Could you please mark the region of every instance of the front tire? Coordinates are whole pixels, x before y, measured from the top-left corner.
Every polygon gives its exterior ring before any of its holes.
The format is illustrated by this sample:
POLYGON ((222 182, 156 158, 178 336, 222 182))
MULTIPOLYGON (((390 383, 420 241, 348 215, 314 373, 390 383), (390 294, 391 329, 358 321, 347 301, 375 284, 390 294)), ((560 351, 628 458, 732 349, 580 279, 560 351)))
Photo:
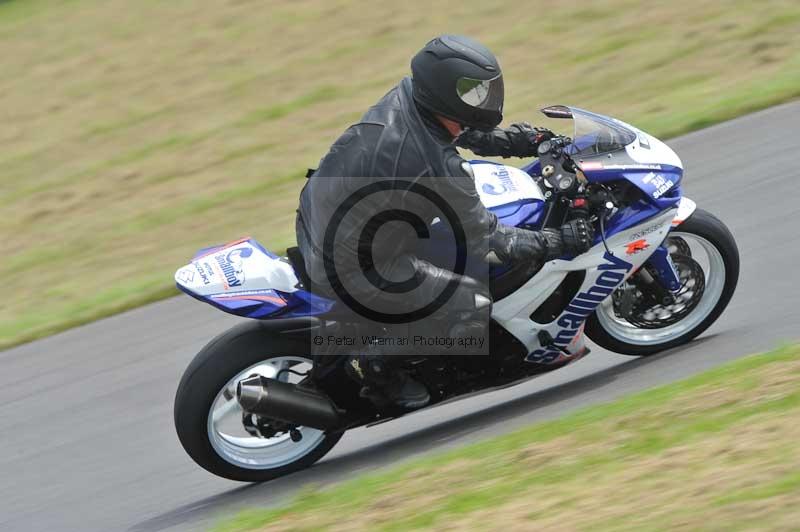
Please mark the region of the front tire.
POLYGON ((232 480, 250 482, 267 481, 308 467, 321 458, 337 443, 343 433, 328 433, 305 427, 298 428, 304 437, 298 442, 294 442, 287 433, 270 438, 260 438, 248 433, 241 423, 242 412, 232 391, 239 380, 255 373, 271 378, 289 379, 294 373, 278 371, 283 368, 307 370, 311 365, 308 342, 302 339, 268 329, 262 322, 247 322, 222 333, 203 348, 192 361, 184 374, 177 391, 174 406, 174 421, 178 436, 185 450, 196 463, 213 474, 232 480))
POLYGON ((679 322, 660 329, 656 328, 646 329, 637 327, 614 314, 612 297, 603 302, 587 320, 585 331, 590 339, 605 349, 625 355, 646 356, 685 344, 695 338, 715 322, 728 305, 737 285, 739 273, 739 253, 733 236, 721 221, 705 210, 698 209, 667 237, 680 237, 675 241, 682 247, 691 242, 698 253, 705 253, 708 269, 703 296, 696 308, 679 322))

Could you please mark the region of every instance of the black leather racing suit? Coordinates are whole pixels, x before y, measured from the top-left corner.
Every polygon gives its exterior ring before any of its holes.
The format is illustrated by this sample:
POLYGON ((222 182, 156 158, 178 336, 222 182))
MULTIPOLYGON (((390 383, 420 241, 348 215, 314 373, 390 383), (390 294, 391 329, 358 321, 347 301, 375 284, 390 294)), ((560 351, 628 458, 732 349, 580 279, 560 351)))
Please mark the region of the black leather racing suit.
MULTIPOLYGON (((458 336, 474 334, 488 323, 491 307, 491 297, 486 284, 468 276, 461 276, 419 258, 415 250, 419 240, 406 223, 375 224, 375 216, 388 211, 411 211, 427 222, 442 214, 431 210, 431 199, 409 191, 409 183, 416 183, 444 199, 456 214, 464 233, 469 257, 484 257, 492 250, 502 261, 523 260, 538 264, 561 253, 559 233, 527 231, 499 224, 496 216, 484 207, 477 193, 469 164, 459 155, 449 133, 434 117, 419 109, 412 99, 412 80, 406 77, 365 114, 360 122, 350 127, 332 146, 301 192, 296 229, 298 243, 308 275, 320 293, 335 297, 330 277, 330 265, 334 263, 337 276, 332 283, 343 287, 360 303, 369 308, 390 308, 394 313, 411 312, 429 303, 430 294, 438 294, 454 278, 459 286, 445 307, 450 322, 441 333, 458 336), (364 196, 343 216, 342 206, 352 194, 366 186, 383 182, 383 192, 364 196), (365 268, 363 240, 371 242, 372 263, 366 265, 378 273, 370 283, 357 282, 365 268), (414 278, 424 289, 403 293, 398 298, 387 285, 414 278), (336 225, 336 245, 326 247, 325 236, 332 223, 336 225)), ((535 154, 535 145, 521 140, 522 132, 496 130, 490 133, 469 132, 461 137, 459 144, 483 155, 526 156, 535 154)))

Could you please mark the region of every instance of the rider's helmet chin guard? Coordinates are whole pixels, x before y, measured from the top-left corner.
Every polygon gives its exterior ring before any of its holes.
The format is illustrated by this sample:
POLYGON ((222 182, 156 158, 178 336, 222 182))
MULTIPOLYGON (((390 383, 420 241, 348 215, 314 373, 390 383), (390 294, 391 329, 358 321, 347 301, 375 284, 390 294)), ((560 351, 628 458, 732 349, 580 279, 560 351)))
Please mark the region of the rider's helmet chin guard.
POLYGON ((421 106, 429 111, 453 120, 464 126, 490 131, 501 122, 504 97, 504 89, 502 73, 497 59, 485 46, 467 37, 451 35, 443 35, 430 41, 414 57, 411 62, 414 100, 421 106))

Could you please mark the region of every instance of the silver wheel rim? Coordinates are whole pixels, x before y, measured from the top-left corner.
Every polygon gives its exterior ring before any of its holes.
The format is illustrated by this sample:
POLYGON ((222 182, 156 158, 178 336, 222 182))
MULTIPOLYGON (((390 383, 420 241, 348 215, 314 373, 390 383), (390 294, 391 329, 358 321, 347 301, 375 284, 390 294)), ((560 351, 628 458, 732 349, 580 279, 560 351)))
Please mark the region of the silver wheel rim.
POLYGON ((699 263, 705 275, 705 290, 699 303, 685 318, 678 322, 660 329, 640 329, 614 314, 612 298, 608 298, 597 308, 596 313, 598 320, 605 331, 614 338, 625 343, 644 346, 650 346, 669 342, 686 334, 699 325, 715 308, 723 293, 726 277, 725 265, 721 252, 709 241, 699 235, 675 231, 668 236, 682 237, 690 247, 693 259, 699 263))
MULTIPOLYGON (((275 378, 280 369, 290 368, 303 374, 313 366, 309 358, 294 356, 279 356, 270 358, 246 368, 231 379, 226 384, 218 393, 211 405, 207 422, 207 432, 210 443, 219 456, 233 465, 248 469, 274 469, 290 464, 302 458, 321 444, 326 437, 323 431, 307 427, 297 427, 303 438, 298 442, 292 441, 288 434, 280 434, 270 438, 261 438, 253 436, 245 430, 241 420, 243 411, 235 398, 236 385, 242 379, 255 374, 262 375, 268 378, 275 378)), ((284 371, 279 375, 279 380, 286 382, 297 382, 302 378, 294 374, 284 371)))

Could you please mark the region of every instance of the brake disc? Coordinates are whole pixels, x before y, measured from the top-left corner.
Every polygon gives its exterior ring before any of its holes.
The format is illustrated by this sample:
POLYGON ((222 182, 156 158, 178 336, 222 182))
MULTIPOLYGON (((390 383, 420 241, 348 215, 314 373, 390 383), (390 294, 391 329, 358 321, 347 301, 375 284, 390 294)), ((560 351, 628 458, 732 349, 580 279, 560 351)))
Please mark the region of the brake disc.
POLYGON ((688 257, 692 257, 691 249, 687 242, 683 238, 676 236, 670 236, 665 240, 665 245, 669 253, 673 258, 677 255, 683 255, 688 257))
MULTIPOLYGON (((674 293, 674 301, 668 304, 657 303, 642 293, 640 287, 627 283, 624 291, 617 290, 613 296, 614 311, 617 316, 623 318, 636 327, 646 329, 656 329, 669 326, 683 319, 695 309, 701 300, 705 287, 705 275, 701 266, 690 256, 680 253, 676 253, 671 257, 681 283, 680 289, 674 293), (635 302, 630 307, 629 297, 635 302), (633 294, 628 294, 628 290, 634 290, 633 294), (628 299, 622 296, 627 295, 628 299)), ((685 244, 684 239, 674 238, 685 244)))

